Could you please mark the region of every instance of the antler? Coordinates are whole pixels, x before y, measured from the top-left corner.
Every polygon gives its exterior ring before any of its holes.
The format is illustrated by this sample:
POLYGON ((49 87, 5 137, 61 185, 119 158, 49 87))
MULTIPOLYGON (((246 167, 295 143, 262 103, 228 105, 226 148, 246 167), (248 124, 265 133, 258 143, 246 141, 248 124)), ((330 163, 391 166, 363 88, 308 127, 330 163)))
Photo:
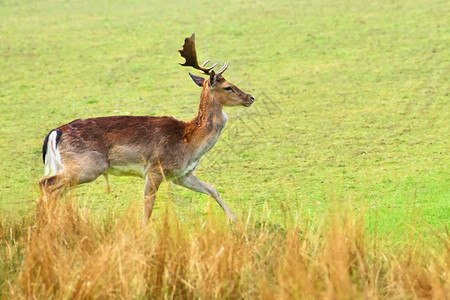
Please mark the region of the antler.
MULTIPOLYGON (((207 69, 206 66, 210 60, 207 60, 201 65, 198 64, 197 55, 195 45, 195 32, 189 37, 185 37, 184 44, 182 49, 178 50, 182 57, 186 59, 185 63, 180 63, 180 65, 185 66, 190 66, 198 70, 203 74, 210 75, 211 70, 218 64, 215 64, 207 69)), ((227 61, 222 68, 215 74, 220 75, 229 67, 227 61)))
POLYGON ((215 74, 217 75, 221 75, 228 67, 228 62, 225 62, 221 69, 215 74))

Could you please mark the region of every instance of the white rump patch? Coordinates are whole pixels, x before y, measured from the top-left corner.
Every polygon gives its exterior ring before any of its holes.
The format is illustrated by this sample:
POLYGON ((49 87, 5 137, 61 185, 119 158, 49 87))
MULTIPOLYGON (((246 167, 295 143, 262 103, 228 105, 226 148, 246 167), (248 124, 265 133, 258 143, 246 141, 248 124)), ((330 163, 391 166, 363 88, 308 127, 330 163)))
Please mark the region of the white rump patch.
POLYGON ((49 175, 51 169, 52 175, 54 175, 59 173, 63 170, 63 166, 59 149, 58 148, 56 143, 57 135, 57 131, 52 131, 49 136, 47 146, 47 151, 45 157, 45 175, 49 175))

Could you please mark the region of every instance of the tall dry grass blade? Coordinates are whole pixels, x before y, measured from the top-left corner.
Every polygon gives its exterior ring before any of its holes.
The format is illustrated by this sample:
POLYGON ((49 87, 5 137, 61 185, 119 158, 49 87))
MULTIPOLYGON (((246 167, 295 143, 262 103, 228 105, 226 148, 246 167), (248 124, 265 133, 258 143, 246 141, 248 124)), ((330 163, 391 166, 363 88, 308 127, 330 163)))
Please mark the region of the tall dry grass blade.
POLYGON ((164 211, 146 228, 142 228, 138 219, 138 205, 131 207, 124 215, 110 214, 103 220, 99 220, 78 209, 70 200, 64 202, 56 201, 50 205, 38 207, 35 221, 19 222, 13 228, 0 221, 0 233, 3 240, 1 251, 9 254, 1 260, 3 266, 10 264, 18 269, 11 278, 3 279, 2 297, 26 298, 83 299, 111 298, 226 299, 401 299, 408 298, 445 299, 449 294, 449 232, 439 234, 440 244, 431 247, 419 239, 410 242, 415 245, 402 244, 395 252, 383 248, 384 241, 373 242, 364 231, 364 214, 348 208, 331 208, 326 216, 281 228, 263 220, 238 223, 231 226, 223 219, 216 219, 211 211, 204 219, 188 223, 179 219, 169 202, 164 211), (20 264, 22 250, 24 262, 20 264))

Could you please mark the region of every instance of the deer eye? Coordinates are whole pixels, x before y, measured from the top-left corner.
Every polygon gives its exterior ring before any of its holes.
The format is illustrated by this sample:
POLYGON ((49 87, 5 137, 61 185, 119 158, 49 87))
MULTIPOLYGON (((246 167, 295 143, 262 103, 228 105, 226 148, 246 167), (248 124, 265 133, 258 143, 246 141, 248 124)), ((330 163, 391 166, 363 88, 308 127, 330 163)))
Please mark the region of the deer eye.
POLYGON ((226 86, 228 87, 223 88, 228 91, 232 91, 233 90, 231 86, 226 86))

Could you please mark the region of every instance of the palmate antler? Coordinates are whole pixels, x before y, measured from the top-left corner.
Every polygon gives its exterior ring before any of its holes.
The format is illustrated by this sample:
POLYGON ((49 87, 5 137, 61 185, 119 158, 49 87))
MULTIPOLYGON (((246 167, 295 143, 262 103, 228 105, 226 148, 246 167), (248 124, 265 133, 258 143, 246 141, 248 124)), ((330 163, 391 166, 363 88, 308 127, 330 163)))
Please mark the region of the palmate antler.
MULTIPOLYGON (((180 65, 185 66, 189 66, 194 68, 198 70, 203 74, 210 75, 211 71, 217 64, 207 68, 206 66, 210 60, 205 61, 201 66, 198 63, 195 45, 195 32, 189 37, 185 37, 184 44, 182 49, 178 50, 182 57, 186 59, 185 63, 180 63, 180 65)), ((228 66, 228 61, 223 66, 215 75, 220 75, 226 70, 228 66)))

